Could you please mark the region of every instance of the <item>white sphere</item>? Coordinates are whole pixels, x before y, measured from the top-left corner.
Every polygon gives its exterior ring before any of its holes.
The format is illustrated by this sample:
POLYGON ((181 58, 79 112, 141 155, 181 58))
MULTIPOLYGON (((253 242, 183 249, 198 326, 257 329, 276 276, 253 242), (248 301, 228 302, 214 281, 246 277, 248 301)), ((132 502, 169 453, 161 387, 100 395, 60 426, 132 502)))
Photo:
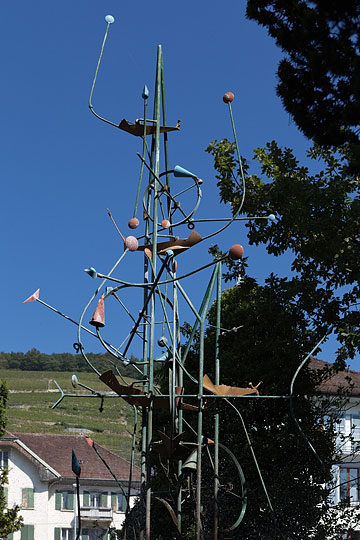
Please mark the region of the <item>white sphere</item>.
POLYGON ((114 22, 115 20, 113 16, 111 15, 106 15, 105 17, 105 21, 109 24, 115 23, 114 22))

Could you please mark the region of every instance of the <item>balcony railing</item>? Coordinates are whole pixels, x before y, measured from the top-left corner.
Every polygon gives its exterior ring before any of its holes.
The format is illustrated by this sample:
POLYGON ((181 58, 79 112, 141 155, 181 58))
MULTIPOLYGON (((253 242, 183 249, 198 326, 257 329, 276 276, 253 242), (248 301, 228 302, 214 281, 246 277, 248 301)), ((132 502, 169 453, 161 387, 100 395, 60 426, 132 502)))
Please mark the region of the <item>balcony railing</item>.
POLYGON ((81 509, 81 518, 87 520, 95 520, 112 521, 113 513, 112 508, 108 507, 86 507, 82 506, 81 509))

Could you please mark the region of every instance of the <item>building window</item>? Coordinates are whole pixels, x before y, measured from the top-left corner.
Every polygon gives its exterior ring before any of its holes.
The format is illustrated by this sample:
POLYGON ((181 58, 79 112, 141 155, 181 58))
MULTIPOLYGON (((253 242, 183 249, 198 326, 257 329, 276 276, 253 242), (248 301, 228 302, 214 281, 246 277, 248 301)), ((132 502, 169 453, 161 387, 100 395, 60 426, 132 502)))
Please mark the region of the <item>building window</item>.
POLYGON ((54 531, 54 540, 73 540, 74 536, 73 531, 71 528, 55 528, 54 531))
POLYGON ((73 492, 67 491, 65 491, 61 493, 61 505, 62 509, 67 510, 72 510, 74 509, 73 502, 74 496, 73 492))
POLYGON ((346 467, 340 469, 340 500, 344 501, 348 500, 350 504, 355 504, 359 502, 359 468, 344 468, 346 467))
POLYGON ((0 467, 3 468, 7 468, 8 466, 8 451, 1 451, 0 449, 0 467))
POLYGON ((100 508, 104 508, 108 507, 108 494, 104 492, 105 493, 95 492, 90 492, 84 491, 83 496, 83 506, 85 507, 100 508))
POLYGON ((74 495, 72 491, 57 491, 55 495, 55 506, 56 510, 73 510, 74 508, 74 495))
POLYGON ((116 512, 125 512, 127 507, 127 502, 126 497, 122 494, 124 493, 112 493, 111 496, 111 506, 113 511, 116 512))
POLYGON ((22 509, 34 509, 34 489, 32 488, 22 488, 22 503, 21 505, 22 509))
POLYGON ((352 450, 353 452, 357 452, 359 451, 360 443, 360 416, 358 415, 351 415, 351 429, 352 441, 351 439, 352 446, 352 450))
POLYGON ((21 540, 34 540, 34 525, 24 525, 21 529, 21 540))
POLYGON ((95 492, 91 492, 90 495, 90 507, 100 507, 102 506, 101 502, 101 493, 95 492))

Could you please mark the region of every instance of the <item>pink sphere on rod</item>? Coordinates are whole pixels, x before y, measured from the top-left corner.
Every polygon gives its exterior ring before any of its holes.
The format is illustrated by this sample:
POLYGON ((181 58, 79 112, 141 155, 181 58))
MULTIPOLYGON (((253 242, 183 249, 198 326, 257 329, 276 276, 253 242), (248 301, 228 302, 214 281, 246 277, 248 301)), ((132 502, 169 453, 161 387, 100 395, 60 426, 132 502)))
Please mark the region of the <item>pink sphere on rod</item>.
POLYGON ((225 103, 230 103, 232 102, 234 98, 234 94, 231 92, 226 92, 223 97, 224 104, 225 103))
POLYGON ((165 229, 166 229, 170 228, 171 224, 169 220, 165 219, 163 219, 161 223, 161 226, 165 229))
POLYGON ((139 220, 135 217, 134 217, 130 219, 128 223, 128 227, 131 229, 135 229, 137 228, 139 224, 139 220))
POLYGON ((124 243, 124 247, 130 251, 136 251, 138 248, 138 240, 133 236, 129 236, 125 239, 124 243))

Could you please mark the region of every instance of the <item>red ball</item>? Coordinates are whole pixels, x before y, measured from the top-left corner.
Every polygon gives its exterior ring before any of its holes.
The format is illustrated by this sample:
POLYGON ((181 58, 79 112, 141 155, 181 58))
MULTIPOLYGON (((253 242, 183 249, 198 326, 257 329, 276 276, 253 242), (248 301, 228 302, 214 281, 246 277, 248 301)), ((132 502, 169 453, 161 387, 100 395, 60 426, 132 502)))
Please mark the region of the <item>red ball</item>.
POLYGON ((238 260, 241 258, 242 258, 244 251, 243 246, 239 244, 236 244, 232 246, 229 251, 229 257, 233 260, 238 260))
POLYGON ((161 226, 165 229, 166 229, 170 228, 171 224, 169 220, 165 219, 163 221, 162 219, 161 226))
POLYGON ((130 219, 128 223, 128 227, 131 229, 135 229, 137 228, 139 224, 139 220, 135 217, 134 217, 130 219))
POLYGON ((125 240, 124 245, 126 250, 127 249, 130 251, 136 251, 138 248, 138 240, 133 236, 128 236, 125 240))
POLYGON ((234 98, 234 94, 231 92, 226 92, 223 97, 224 104, 225 103, 230 103, 232 102, 234 98))

